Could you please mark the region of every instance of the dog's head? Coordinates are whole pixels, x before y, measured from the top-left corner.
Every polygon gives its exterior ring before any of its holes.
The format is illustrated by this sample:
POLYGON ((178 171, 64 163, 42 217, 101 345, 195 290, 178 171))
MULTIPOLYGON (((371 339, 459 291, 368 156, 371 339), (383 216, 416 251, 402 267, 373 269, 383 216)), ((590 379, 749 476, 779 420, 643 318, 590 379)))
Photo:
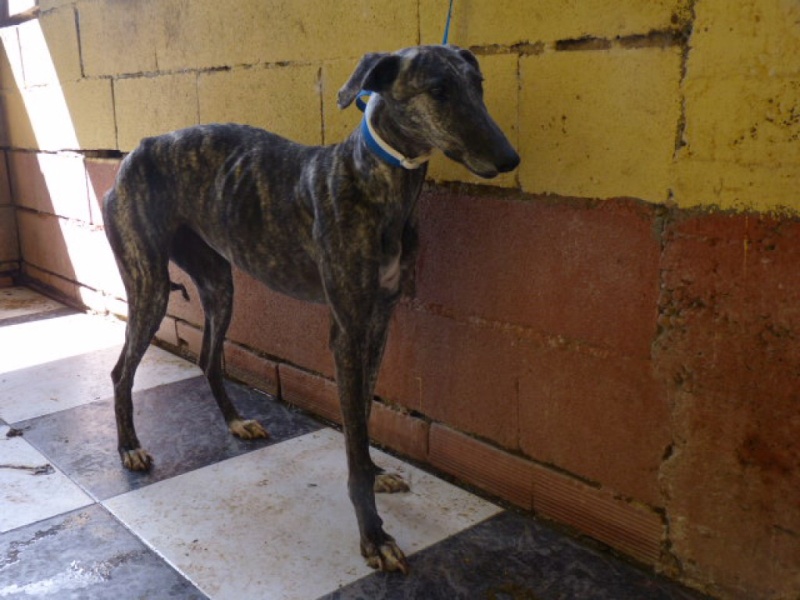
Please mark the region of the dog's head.
POLYGON ((409 138, 423 145, 440 149, 450 158, 465 165, 469 170, 484 178, 491 178, 499 173, 513 170, 519 164, 519 157, 488 112, 483 100, 482 76, 477 59, 470 51, 450 45, 411 47, 391 54, 375 53, 365 55, 344 87, 339 91, 338 102, 341 109, 351 104, 361 90, 380 93, 393 120, 409 138))

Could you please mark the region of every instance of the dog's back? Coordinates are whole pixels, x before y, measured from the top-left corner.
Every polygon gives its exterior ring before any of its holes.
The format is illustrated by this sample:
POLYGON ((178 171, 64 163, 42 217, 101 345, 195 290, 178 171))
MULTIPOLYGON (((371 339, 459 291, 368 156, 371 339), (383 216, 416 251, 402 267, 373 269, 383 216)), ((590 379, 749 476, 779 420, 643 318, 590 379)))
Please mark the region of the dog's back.
POLYGON ((327 160, 329 148, 305 146, 258 128, 236 124, 213 124, 192 127, 144 140, 124 159, 114 186, 104 199, 104 217, 115 252, 124 251, 126 244, 114 244, 119 232, 141 232, 136 244, 162 248, 170 246, 177 230, 182 227, 189 228, 226 259, 278 290, 305 299, 319 301, 323 300, 316 263, 311 258, 314 187, 319 183, 304 176, 303 167, 315 160, 327 160))

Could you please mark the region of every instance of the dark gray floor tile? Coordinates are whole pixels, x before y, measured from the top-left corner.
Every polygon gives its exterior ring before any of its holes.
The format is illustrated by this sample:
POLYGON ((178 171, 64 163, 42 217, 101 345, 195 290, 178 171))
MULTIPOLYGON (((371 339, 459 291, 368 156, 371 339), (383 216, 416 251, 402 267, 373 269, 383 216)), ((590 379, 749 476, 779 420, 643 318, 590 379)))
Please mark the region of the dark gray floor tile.
POLYGON ((128 531, 99 505, 90 507, 28 526, 0 535, 0 597, 11 599, 44 597, 65 600, 193 599, 206 599, 204 595, 128 531))
POLYGON ((264 394, 237 384, 226 382, 231 398, 244 418, 257 418, 271 434, 268 440, 243 441, 230 434, 203 377, 197 377, 134 393, 134 405, 137 430, 141 443, 154 457, 154 465, 148 473, 132 473, 122 468, 116 448, 117 444, 113 405, 111 400, 97 402, 15 424, 16 428, 21 429, 26 440, 96 499, 101 500, 272 444, 319 429, 317 422, 264 394))
POLYGON ((410 558, 412 572, 407 578, 396 574, 375 573, 325 597, 325 600, 414 600, 418 599, 439 600, 700 600, 703 596, 641 570, 615 557, 581 545, 574 540, 528 516, 506 512, 421 552, 410 558))

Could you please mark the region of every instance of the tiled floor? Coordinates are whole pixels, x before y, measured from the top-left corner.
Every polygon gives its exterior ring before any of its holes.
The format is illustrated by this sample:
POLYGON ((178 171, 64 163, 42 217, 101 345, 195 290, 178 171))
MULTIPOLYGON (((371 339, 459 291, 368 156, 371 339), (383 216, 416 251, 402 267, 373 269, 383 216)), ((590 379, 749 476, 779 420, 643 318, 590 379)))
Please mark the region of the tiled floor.
POLYGON ((410 557, 412 575, 372 573, 359 555, 355 519, 347 495, 343 444, 341 434, 257 391, 229 382, 234 400, 245 416, 259 418, 271 432, 270 441, 242 442, 229 435, 198 368, 155 347, 150 349, 137 376, 135 401, 138 432, 157 462, 146 476, 123 471, 117 457, 109 372, 115 361, 125 331, 119 322, 77 313, 24 288, 0 289, 0 598, 153 599, 165 598, 260 599, 367 599, 390 598, 425 599, 685 599, 701 597, 637 569, 620 560, 584 546, 529 517, 510 512, 383 453, 374 451, 378 463, 402 473, 412 487, 411 493, 378 497, 379 509, 389 530, 410 557))

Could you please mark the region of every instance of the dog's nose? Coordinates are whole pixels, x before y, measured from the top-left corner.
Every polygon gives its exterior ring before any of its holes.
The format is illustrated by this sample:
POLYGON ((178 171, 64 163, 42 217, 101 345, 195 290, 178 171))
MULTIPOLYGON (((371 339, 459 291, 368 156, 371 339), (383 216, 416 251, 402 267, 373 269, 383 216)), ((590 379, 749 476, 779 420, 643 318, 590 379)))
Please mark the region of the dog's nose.
POLYGON ((513 150, 501 159, 496 166, 499 172, 503 173, 512 171, 519 165, 520 161, 520 156, 513 150))

